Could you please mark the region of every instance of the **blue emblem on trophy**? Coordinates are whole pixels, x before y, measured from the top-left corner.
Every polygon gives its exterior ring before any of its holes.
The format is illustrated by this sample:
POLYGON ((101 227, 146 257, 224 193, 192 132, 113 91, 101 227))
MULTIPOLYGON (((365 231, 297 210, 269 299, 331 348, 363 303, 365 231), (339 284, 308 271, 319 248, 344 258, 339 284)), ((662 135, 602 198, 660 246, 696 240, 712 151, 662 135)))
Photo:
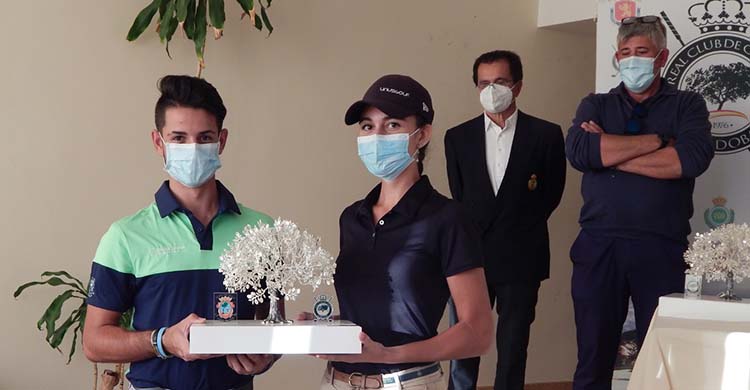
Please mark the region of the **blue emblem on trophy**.
POLYGON ((315 321, 333 321, 333 307, 331 302, 332 298, 325 295, 320 295, 315 298, 315 302, 313 308, 313 315, 315 321))

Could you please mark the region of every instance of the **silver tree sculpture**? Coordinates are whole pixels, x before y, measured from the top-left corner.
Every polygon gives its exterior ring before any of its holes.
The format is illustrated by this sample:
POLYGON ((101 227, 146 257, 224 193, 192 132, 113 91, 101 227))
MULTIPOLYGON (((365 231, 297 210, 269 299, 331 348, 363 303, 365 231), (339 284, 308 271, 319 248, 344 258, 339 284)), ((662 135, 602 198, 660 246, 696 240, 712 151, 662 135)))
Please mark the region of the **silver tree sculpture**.
POLYGON ((289 300, 294 300, 300 293, 300 286, 310 286, 314 290, 323 284, 332 285, 335 268, 335 260, 327 251, 320 246, 320 239, 305 231, 301 231, 294 222, 278 219, 271 225, 260 222, 255 226, 247 225, 242 231, 237 233, 234 240, 220 258, 221 262, 219 270, 224 276, 224 285, 231 292, 248 292, 248 299, 255 304, 262 303, 267 295, 270 306, 269 316, 264 322, 268 324, 288 323, 293 322, 285 320, 278 306, 280 295, 289 300))

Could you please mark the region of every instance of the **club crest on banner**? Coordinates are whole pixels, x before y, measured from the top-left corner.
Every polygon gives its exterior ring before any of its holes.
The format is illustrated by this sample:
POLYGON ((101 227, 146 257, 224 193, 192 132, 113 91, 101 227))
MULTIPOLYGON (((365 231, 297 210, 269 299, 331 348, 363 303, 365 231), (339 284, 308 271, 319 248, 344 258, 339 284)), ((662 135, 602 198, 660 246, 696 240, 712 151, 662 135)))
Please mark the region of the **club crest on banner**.
POLYGON ((714 207, 705 210, 704 215, 704 219, 706 224, 709 228, 713 229, 722 225, 732 223, 734 222, 735 213, 734 210, 726 207, 727 200, 721 196, 713 199, 714 207))
POLYGON ((666 82, 680 89, 701 93, 709 108, 715 152, 726 155, 748 150, 750 146, 750 41, 746 33, 750 24, 746 14, 750 9, 750 5, 740 0, 710 0, 699 3, 686 3, 685 12, 681 17, 686 17, 695 28, 693 39, 687 42, 675 27, 668 14, 662 10, 661 15, 670 30, 681 46, 672 56, 664 71, 666 82))
POLYGON ((610 15, 611 21, 617 25, 619 25, 623 19, 630 17, 640 16, 640 0, 609 0, 612 4, 610 7, 610 15))

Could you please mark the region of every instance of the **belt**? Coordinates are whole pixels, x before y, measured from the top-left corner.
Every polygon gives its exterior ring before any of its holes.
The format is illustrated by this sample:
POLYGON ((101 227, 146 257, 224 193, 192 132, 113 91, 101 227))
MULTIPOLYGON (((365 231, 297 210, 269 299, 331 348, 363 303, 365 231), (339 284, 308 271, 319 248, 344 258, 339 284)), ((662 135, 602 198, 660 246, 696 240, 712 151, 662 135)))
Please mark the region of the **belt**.
POLYGON ((332 368, 332 379, 347 383, 352 387, 364 389, 379 389, 385 386, 405 382, 435 373, 441 370, 440 363, 435 363, 430 365, 409 369, 389 374, 375 374, 369 375, 356 372, 350 373, 345 373, 332 368))

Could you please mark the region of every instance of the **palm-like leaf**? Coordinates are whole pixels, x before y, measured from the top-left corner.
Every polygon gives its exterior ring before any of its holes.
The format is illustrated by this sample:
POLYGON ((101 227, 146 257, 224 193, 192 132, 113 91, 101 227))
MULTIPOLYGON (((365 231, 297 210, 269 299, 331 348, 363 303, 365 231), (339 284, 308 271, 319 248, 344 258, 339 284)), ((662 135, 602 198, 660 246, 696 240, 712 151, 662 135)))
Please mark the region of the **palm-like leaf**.
MULTIPOLYGON (((156 30, 161 40, 166 46, 167 55, 171 57, 169 50, 169 44, 176 30, 180 27, 185 33, 185 37, 194 42, 195 50, 199 65, 197 71, 199 78, 204 67, 204 60, 206 33, 209 25, 213 27, 215 40, 222 37, 226 17, 225 0, 152 0, 136 17, 127 35, 127 40, 132 41, 140 37, 159 11, 156 30)), ((242 11, 242 16, 249 15, 252 25, 261 31, 265 26, 269 36, 273 31, 273 27, 266 9, 271 7, 271 0, 267 0, 265 7, 261 0, 236 0, 242 11), (260 12, 255 11, 260 6, 260 12), (259 13, 260 17, 255 16, 259 13)))
MULTIPOLYGON (((42 280, 25 283, 17 288, 13 295, 16 299, 29 287, 46 285, 53 287, 65 286, 70 288, 64 291, 53 299, 37 323, 37 328, 46 332, 45 339, 51 347, 61 352, 60 348, 68 332, 72 329, 73 337, 67 355, 67 364, 69 364, 76 351, 78 341, 81 337, 87 311, 86 301, 88 290, 79 279, 74 277, 65 271, 48 271, 41 274, 42 280), (59 323, 63 309, 71 299, 79 301, 78 306, 73 308, 65 320, 59 323)), ((134 313, 132 309, 121 315, 120 326, 130 330, 134 313)))

